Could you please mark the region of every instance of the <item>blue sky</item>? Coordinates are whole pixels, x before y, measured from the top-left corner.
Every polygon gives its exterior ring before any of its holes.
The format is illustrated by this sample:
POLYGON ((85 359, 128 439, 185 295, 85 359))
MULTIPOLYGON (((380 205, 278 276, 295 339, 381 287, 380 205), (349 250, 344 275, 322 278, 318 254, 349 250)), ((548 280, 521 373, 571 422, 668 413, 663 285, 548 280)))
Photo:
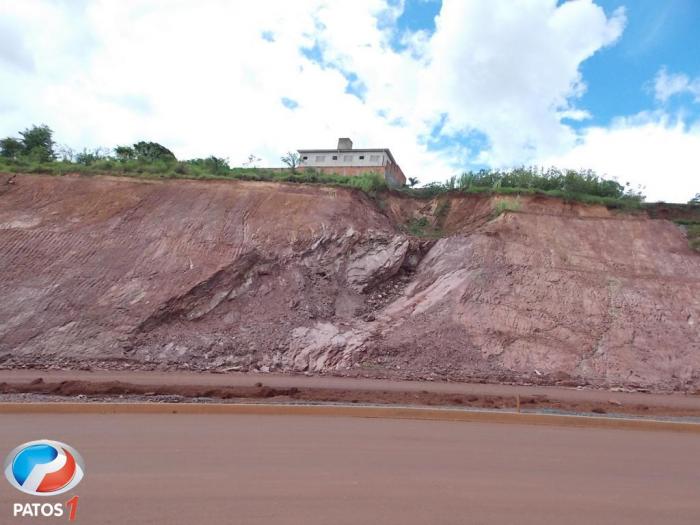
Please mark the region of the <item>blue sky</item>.
MULTIPOLYGON (((625 10, 626 25, 621 37, 615 44, 598 52, 581 64, 581 72, 587 87, 586 91, 580 99, 579 106, 589 111, 592 117, 584 122, 569 121, 572 126, 593 125, 607 125, 615 118, 657 108, 659 104, 654 95, 653 79, 661 67, 666 67, 669 72, 682 72, 696 78, 700 76, 700 2, 692 0, 596 0, 609 16, 621 7, 625 10)), ((435 17, 441 12, 442 0, 406 0, 402 14, 398 17, 396 35, 406 31, 424 30, 432 33, 435 29, 435 17)), ((666 105, 672 112, 683 111, 690 117, 700 117, 700 104, 694 103, 692 95, 685 93, 671 98, 666 105)), ((391 42, 395 49, 402 50, 399 38, 395 37, 391 42)))
POLYGON ((56 2, 49 0, 0 2, 0 137, 14 135, 31 124, 46 123, 54 129, 57 141, 78 150, 151 140, 165 144, 180 158, 218 155, 239 166, 251 155, 261 158, 261 165, 278 166, 282 155, 296 149, 333 147, 339 136, 350 136, 357 147, 389 147, 406 174, 425 183, 442 180, 465 170, 533 165, 591 169, 642 189, 649 199, 684 202, 700 191, 700 38, 694 26, 700 21, 699 0, 294 0, 167 2, 161 0, 56 2))
MULTIPOLYGON (((618 115, 630 115, 657 107, 652 80, 660 68, 665 66, 671 72, 682 72, 694 77, 700 76, 700 35, 697 24, 700 19, 700 2, 693 0, 672 0, 661 2, 654 0, 631 0, 627 2, 616 0, 599 1, 607 13, 624 6, 628 25, 617 44, 595 55, 583 63, 581 70, 589 88, 581 100, 581 105, 589 109, 593 123, 605 125, 618 115)), ((700 105, 694 104, 690 95, 681 94, 668 101, 671 111, 683 110, 696 118, 700 115, 700 105)))

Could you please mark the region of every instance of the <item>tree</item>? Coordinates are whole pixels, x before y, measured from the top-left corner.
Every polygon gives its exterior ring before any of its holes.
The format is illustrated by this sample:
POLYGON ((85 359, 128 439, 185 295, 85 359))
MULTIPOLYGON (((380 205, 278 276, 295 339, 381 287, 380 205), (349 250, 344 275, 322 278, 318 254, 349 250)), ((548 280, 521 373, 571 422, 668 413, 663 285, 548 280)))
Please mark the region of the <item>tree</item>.
POLYGON ((149 142, 141 141, 133 145, 134 154, 137 160, 149 162, 158 161, 172 162, 177 160, 174 154, 167 148, 155 142, 149 142))
POLYGON ((22 136, 23 154, 35 160, 42 162, 47 162, 55 159, 53 132, 48 126, 44 125, 38 126, 34 125, 19 134, 22 136))
POLYGON ((299 166, 300 157, 298 153, 291 152, 287 152, 286 156, 281 157, 282 162, 290 168, 292 172, 295 172, 297 167, 299 166))
POLYGON ((21 154, 23 150, 23 144, 19 139, 8 137, 0 140, 0 156, 7 158, 15 159, 21 154))
POLYGON ((136 156, 133 148, 128 146, 118 146, 113 150, 118 160, 122 161, 135 160, 136 156))
POLYGON ((700 204, 700 193, 697 193, 689 202, 689 204, 697 205, 700 204))
POLYGON ((411 187, 411 188, 415 186, 419 183, 419 179, 415 177, 409 177, 408 180, 408 186, 411 187))

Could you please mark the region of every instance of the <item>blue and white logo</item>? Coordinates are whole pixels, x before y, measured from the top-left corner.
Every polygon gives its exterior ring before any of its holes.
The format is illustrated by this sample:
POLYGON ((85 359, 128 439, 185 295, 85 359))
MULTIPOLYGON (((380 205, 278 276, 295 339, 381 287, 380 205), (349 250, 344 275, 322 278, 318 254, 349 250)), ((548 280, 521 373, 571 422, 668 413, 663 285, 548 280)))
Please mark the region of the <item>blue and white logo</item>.
POLYGON ((43 439, 22 444, 10 452, 5 461, 4 468, 5 475, 12 486, 25 493, 37 496, 51 496, 61 494, 74 488, 82 479, 84 475, 84 461, 78 452, 66 444, 56 441, 43 439))

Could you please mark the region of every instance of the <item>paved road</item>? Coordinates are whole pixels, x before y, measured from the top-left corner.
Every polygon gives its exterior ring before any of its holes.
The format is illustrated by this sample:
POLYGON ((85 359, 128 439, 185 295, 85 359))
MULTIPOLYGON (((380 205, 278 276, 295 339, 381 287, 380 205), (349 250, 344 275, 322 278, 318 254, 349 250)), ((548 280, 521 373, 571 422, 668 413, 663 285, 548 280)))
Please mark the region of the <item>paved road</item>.
POLYGON ((686 409, 700 409, 700 395, 672 394, 655 394, 632 392, 613 392, 605 390, 596 390, 556 387, 447 382, 409 381, 322 376, 233 373, 221 374, 186 372, 108 371, 49 371, 27 370, 0 370, 0 382, 25 382, 41 377, 48 382, 68 380, 107 381, 120 381, 138 384, 230 386, 251 386, 260 381, 267 386, 284 388, 295 387, 351 389, 362 390, 383 390, 405 392, 420 391, 505 396, 543 395, 552 400, 576 402, 592 401, 607 402, 611 399, 626 404, 643 404, 647 406, 686 409))
MULTIPOLYGON (((80 496, 78 523, 98 524, 366 524, 455 524, 478 523, 586 524, 700 523, 700 441, 697 436, 677 433, 543 427, 499 424, 290 416, 158 415, 1 415, 0 420, 0 447, 4 454, 21 442, 46 436, 68 442, 81 452, 87 464, 87 476, 75 492, 80 496)), ((9 518, 11 501, 34 501, 2 482, 0 490, 0 523, 29 523, 9 518)))

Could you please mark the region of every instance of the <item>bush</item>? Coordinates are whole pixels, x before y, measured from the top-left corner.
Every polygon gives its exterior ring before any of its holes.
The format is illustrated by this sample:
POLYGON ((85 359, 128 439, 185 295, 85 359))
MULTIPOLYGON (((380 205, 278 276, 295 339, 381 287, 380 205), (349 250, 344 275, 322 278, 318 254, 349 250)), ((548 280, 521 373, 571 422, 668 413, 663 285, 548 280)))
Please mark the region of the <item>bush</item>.
POLYGON ((204 173, 221 175, 229 173, 231 169, 227 159, 210 156, 210 157, 202 159, 203 158, 193 159, 185 161, 186 164, 195 168, 192 172, 199 173, 204 173))
POLYGON ((425 216, 420 218, 413 218, 408 222, 407 226, 408 232, 412 235, 421 237, 425 235, 425 230, 429 225, 429 221, 425 216))
POLYGON ((522 167, 510 171, 488 170, 481 170, 477 172, 465 172, 458 176, 452 177, 443 183, 435 182, 421 188, 413 189, 406 188, 402 190, 413 196, 428 198, 453 191, 459 191, 465 193, 522 194, 538 194, 554 196, 567 200, 606 205, 612 207, 632 208, 639 207, 645 198, 640 193, 632 191, 628 185, 624 186, 616 181, 600 177, 590 170, 572 170, 562 171, 555 168, 544 170, 533 167, 528 168, 522 167))
POLYGON ((109 150, 105 150, 101 148, 97 148, 93 150, 89 150, 85 149, 81 152, 75 155, 75 163, 88 166, 109 158, 109 150))
POLYGON ((387 183, 383 176, 377 173, 366 173, 356 177, 351 177, 335 176, 342 178, 334 180, 337 184, 339 182, 344 183, 346 179, 348 183, 347 185, 358 188, 368 193, 375 193, 387 189, 387 183))
POLYGON ((497 202, 494 207, 494 215, 498 216, 506 212, 515 212, 521 210, 521 203, 515 199, 511 199, 505 198, 497 202))

